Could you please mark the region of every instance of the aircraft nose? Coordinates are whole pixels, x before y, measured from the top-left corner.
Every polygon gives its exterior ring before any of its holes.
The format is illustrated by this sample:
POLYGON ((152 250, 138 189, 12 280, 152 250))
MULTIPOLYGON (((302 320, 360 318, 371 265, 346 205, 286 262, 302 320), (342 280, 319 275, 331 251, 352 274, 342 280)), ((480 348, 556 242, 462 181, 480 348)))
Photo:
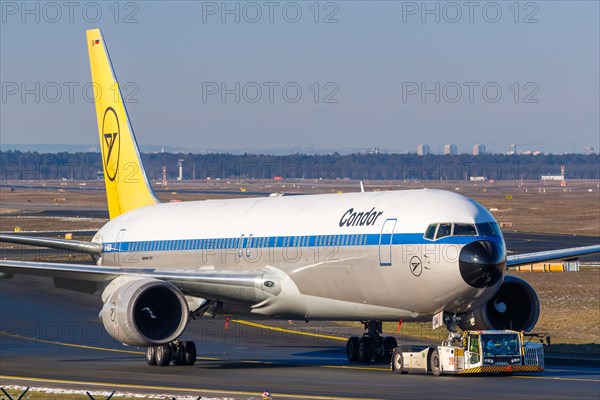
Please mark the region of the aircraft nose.
POLYGON ((490 287, 499 282, 505 269, 506 260, 503 244, 486 240, 481 240, 467 244, 461 249, 459 257, 459 270, 464 281, 471 286, 478 288, 490 287))

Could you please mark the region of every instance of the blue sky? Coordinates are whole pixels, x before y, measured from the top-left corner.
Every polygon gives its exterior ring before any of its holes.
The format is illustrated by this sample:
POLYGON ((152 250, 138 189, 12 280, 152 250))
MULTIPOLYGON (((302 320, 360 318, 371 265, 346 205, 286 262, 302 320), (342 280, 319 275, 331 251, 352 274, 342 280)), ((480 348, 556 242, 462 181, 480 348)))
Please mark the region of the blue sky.
POLYGON ((99 27, 103 30, 121 86, 130 82, 128 109, 139 143, 197 150, 218 149, 258 151, 271 148, 364 149, 379 147, 385 150, 414 151, 419 143, 428 143, 435 153, 447 143, 457 143, 460 152, 468 152, 475 143, 485 143, 490 151, 505 152, 511 143, 548 152, 582 151, 585 146, 600 147, 599 10, 598 1, 480 2, 412 2, 408 1, 270 2, 121 2, 74 2, 70 9, 61 2, 2 2, 0 44, 2 93, 0 131, 2 144, 25 143, 96 144, 97 138, 94 108, 82 91, 90 79, 84 29, 99 27))

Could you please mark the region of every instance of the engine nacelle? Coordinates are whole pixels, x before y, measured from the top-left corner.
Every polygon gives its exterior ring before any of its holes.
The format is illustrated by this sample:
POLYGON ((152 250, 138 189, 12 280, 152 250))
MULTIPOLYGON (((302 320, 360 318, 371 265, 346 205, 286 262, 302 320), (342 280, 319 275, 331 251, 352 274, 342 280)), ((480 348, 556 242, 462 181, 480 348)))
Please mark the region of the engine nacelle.
POLYGON ((507 275, 496 294, 484 305, 470 312, 461 315, 460 328, 464 330, 495 330, 508 329, 528 332, 533 329, 538 320, 540 312, 540 305, 538 297, 534 289, 525 281, 515 276, 507 275))
POLYGON ((189 312, 187 303, 183 294, 173 285, 167 282, 151 278, 119 277, 108 285, 102 296, 104 303, 100 316, 107 332, 115 339, 127 345, 138 346, 152 346, 168 343, 178 338, 183 332, 187 324, 189 312))

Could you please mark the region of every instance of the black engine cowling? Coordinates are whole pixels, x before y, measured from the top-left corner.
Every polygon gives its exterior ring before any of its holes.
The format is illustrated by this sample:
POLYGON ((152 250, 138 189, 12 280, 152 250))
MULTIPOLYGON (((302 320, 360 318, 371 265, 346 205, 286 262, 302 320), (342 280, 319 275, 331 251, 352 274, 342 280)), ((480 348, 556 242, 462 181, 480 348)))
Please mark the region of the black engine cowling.
POLYGON ((183 332, 187 324, 189 310, 184 296, 175 286, 167 282, 150 278, 135 279, 127 278, 118 278, 109 285, 103 295, 104 305, 100 314, 105 328, 113 338, 125 344, 135 346, 151 346, 168 343, 178 338, 183 332))
POLYGON ((495 330, 508 329, 529 332, 534 328, 538 320, 540 312, 540 305, 538 297, 534 289, 525 281, 515 276, 507 275, 495 296, 482 306, 468 313, 461 315, 459 325, 461 329, 466 330, 470 329, 481 330, 495 330))

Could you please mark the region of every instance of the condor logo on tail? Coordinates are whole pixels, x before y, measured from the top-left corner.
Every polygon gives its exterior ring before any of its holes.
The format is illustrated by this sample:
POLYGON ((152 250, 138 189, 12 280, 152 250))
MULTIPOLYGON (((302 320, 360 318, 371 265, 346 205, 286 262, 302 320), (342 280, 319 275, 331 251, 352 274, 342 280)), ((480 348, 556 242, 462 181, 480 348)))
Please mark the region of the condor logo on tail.
POLYGON ((104 113, 102 129, 102 135, 103 139, 102 144, 102 150, 105 173, 110 181, 114 181, 117 175, 119 165, 120 151, 120 128, 118 119, 115 111, 112 107, 108 107, 104 113))

